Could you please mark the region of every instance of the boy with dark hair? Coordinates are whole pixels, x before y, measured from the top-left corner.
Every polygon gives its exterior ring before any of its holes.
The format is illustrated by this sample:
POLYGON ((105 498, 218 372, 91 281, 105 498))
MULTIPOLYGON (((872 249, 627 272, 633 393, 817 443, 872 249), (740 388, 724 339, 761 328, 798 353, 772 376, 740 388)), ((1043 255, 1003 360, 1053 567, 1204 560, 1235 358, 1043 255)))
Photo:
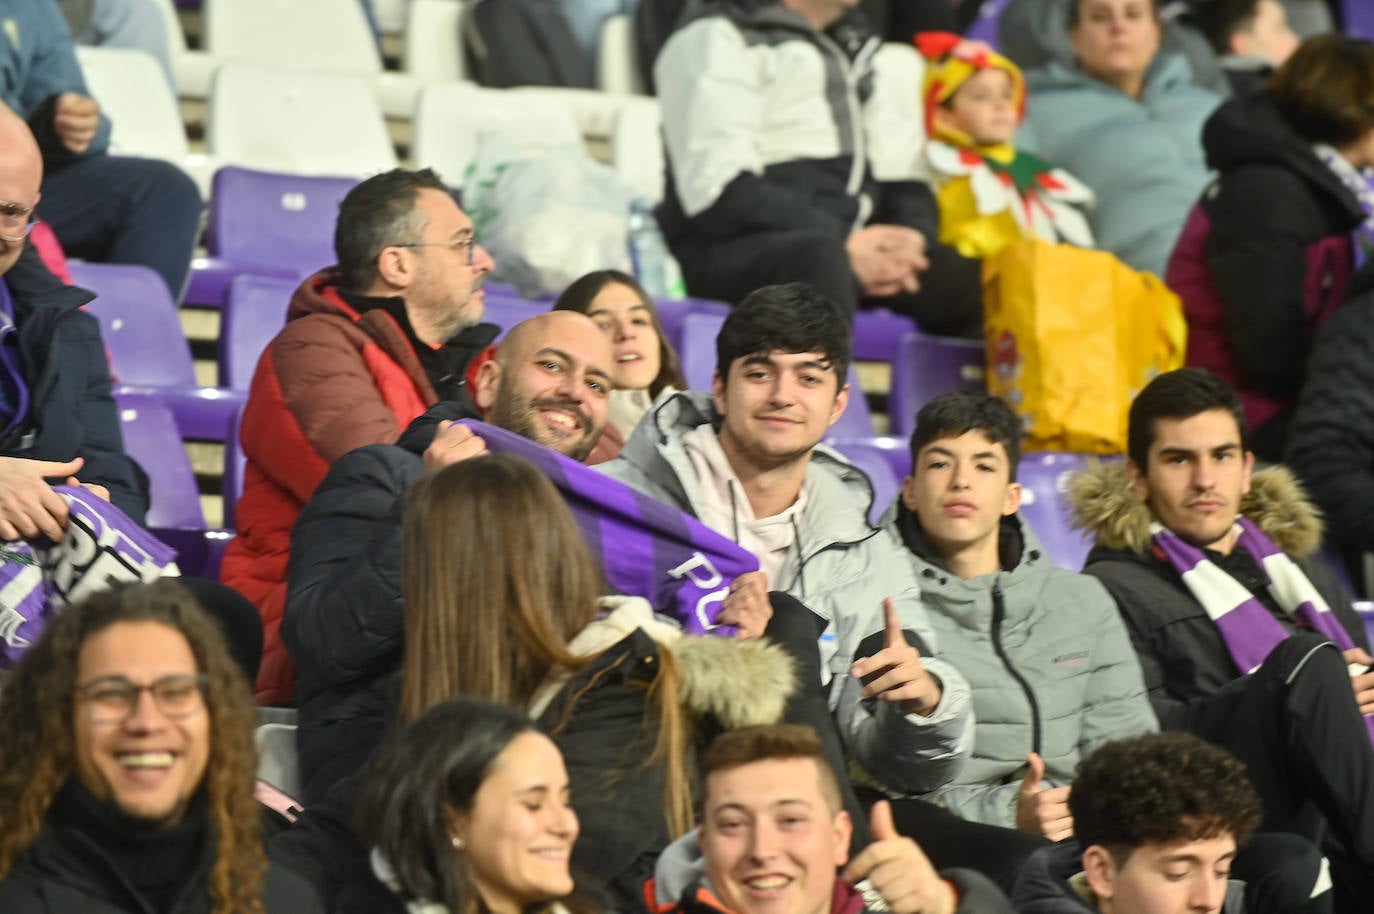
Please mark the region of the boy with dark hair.
POLYGON ((1186 733, 1160 733, 1107 743, 1081 763, 1070 802, 1076 825, 1076 840, 1038 851, 1027 863, 1013 893, 1017 909, 1025 914, 1079 914, 1095 910, 1107 914, 1182 914, 1189 912, 1239 914, 1286 910, 1330 910, 1330 893, 1321 888, 1321 857, 1313 847, 1291 836, 1264 836, 1256 845, 1289 858, 1283 866, 1305 865, 1315 880, 1316 892, 1289 898, 1263 872, 1258 884, 1229 878, 1240 846, 1246 844, 1259 822, 1262 808, 1242 764, 1228 753, 1186 733))
POLYGON ((991 857, 996 840, 1002 884, 1010 885, 1021 862, 1043 842, 1016 837, 1008 828, 1058 841, 1074 834, 1075 825, 1068 803, 1074 770, 1082 755, 1105 740, 1156 730, 1138 663, 1110 597, 1096 580, 1054 568, 1028 526, 1017 515, 1021 493, 1015 478, 1022 430, 1018 418, 1004 402, 987 394, 951 393, 933 399, 920 410, 911 442, 913 465, 888 524, 906 548, 943 651, 972 687, 976 725, 971 765, 952 783, 927 797, 966 819, 1000 828, 966 832, 969 844, 961 848, 951 836, 939 841, 923 827, 923 805, 900 799, 893 807, 900 828, 932 848, 937 860, 953 862, 991 857))
POLYGON ((897 835, 885 806, 873 809, 874 843, 847 864, 851 820, 841 803, 839 785, 821 753, 820 742, 812 729, 794 724, 737 728, 718 737, 702 758, 704 792, 700 827, 664 851, 645 893, 652 910, 665 914, 851 914, 864 911, 875 893, 893 914, 989 914, 1011 910, 1002 894, 978 874, 966 871, 936 872, 915 842, 897 835), (846 866, 837 879, 836 868, 846 866))
POLYGON ((922 793, 946 784, 962 767, 971 725, 967 687, 957 671, 939 657, 915 578, 891 539, 866 520, 874 491, 864 474, 819 442, 844 410, 850 392, 845 380, 851 345, 847 315, 827 296, 804 284, 761 287, 729 314, 717 339, 718 367, 711 396, 686 390, 666 400, 644 418, 617 459, 596 468, 696 518, 757 555, 762 569, 732 582, 723 604, 728 617, 760 604, 772 633, 768 590, 789 593, 811 611, 801 623, 819 642, 817 665, 798 674, 821 683, 840 732, 846 754, 874 778, 902 792, 922 793))
POLYGON ((1159 375, 1138 395, 1129 413, 1129 462, 1106 464, 1076 475, 1069 488, 1078 523, 1097 537, 1084 572, 1099 579, 1114 598, 1140 660, 1152 704, 1164 729, 1189 731, 1231 750, 1246 764, 1265 805, 1265 828, 1313 834, 1324 820, 1338 887, 1366 900, 1374 890, 1374 717, 1374 681, 1365 633, 1345 591, 1315 554, 1321 542, 1321 521, 1287 470, 1276 466, 1255 473, 1236 393, 1205 369, 1187 368, 1159 375))

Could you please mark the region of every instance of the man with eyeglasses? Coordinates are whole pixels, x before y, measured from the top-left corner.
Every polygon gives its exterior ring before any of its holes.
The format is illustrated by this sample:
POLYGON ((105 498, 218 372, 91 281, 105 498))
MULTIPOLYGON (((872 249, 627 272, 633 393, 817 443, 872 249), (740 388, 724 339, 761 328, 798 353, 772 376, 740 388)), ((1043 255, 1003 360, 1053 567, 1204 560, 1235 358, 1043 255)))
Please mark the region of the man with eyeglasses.
POLYGON ((286 598, 285 581, 292 524, 331 465, 345 453, 367 444, 394 443, 411 421, 440 400, 472 404, 466 377, 470 361, 493 342, 499 328, 483 322, 483 280, 495 265, 475 239, 472 221, 459 207, 435 172, 395 169, 360 182, 342 200, 335 231, 336 264, 304 280, 291 300, 286 323, 258 363, 239 435, 247 458, 244 493, 236 512, 238 535, 226 552, 220 577, 255 603, 265 623, 266 646, 256 694, 262 704, 290 704, 293 668, 277 634, 286 598))
POLYGON ((34 648, 18 663, 0 696, 0 817, 7 837, 0 849, 0 910, 11 912, 172 912, 264 910, 268 914, 313 914, 323 909, 317 895, 295 873, 262 864, 262 810, 254 798, 253 713, 245 680, 224 646, 222 636, 186 590, 168 580, 153 584, 125 586, 93 595, 54 618, 34 648))
POLYGON ((43 185, 44 200, 38 215, 52 227, 67 254, 95 261, 144 265, 158 273, 178 300, 184 290, 200 225, 202 202, 194 181, 176 165, 156 159, 109 155, 111 123, 87 90, 68 29, 55 2, 4 3, 4 40, 0 40, 0 69, 6 76, 0 87, 0 100, 26 120, 41 149, 46 172, 43 185))
POLYGON ((79 309, 94 297, 86 290, 65 286, 45 268, 27 239, 44 172, 41 153, 26 123, 0 103, 0 302, 0 541, 38 538, 61 540, 69 516, 66 502, 53 491, 50 482, 75 482, 86 486, 141 524, 148 506, 147 488, 123 450, 104 349, 96 319, 79 309))

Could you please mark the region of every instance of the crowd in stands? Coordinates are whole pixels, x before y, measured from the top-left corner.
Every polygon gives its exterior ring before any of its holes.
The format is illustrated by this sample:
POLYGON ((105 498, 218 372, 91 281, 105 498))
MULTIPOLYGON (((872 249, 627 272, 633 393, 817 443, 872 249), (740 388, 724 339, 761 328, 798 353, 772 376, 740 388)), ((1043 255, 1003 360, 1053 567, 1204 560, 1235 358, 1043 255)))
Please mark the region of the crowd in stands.
POLYGON ((662 116, 666 191, 655 215, 694 297, 722 300, 710 384, 694 390, 667 326, 668 307, 613 263, 581 276, 524 321, 487 322, 492 259, 459 195, 434 170, 397 168, 362 179, 339 202, 332 263, 301 279, 256 367, 241 420, 245 483, 218 581, 131 559, 158 481, 126 453, 92 294, 57 278, 66 255, 152 267, 175 298, 186 284, 202 211, 194 182, 170 163, 108 154, 109 122, 84 85, 72 43, 166 43, 141 27, 163 13, 146 0, 14 0, 0 25, 0 559, 0 910, 7 912, 538 914, 1357 914, 1374 898, 1374 655, 1350 585, 1374 528, 1374 44, 1333 31, 1340 19, 1317 0, 1197 0, 1166 11, 1154 0, 1009 0, 999 50, 964 35, 986 3, 765 0, 477 3, 462 28, 485 45, 484 80, 584 80, 606 16, 638 16, 662 116), (1157 373, 1130 400, 1124 450, 1069 476, 1063 500, 1093 545, 1081 569, 1062 567, 1021 512, 1026 405, 963 389, 928 397, 897 457, 907 470, 890 505, 832 435, 865 392, 851 383, 856 320, 881 305, 936 336, 983 337, 985 277, 1025 244, 1091 249, 1172 288, 1188 326, 1187 364, 1157 373), (876 85, 884 38, 920 50, 919 118, 902 117, 876 85), (254 731, 259 713, 294 720, 290 794, 264 777, 254 731), (491 55, 493 29, 530 38, 553 23, 561 60, 491 55))

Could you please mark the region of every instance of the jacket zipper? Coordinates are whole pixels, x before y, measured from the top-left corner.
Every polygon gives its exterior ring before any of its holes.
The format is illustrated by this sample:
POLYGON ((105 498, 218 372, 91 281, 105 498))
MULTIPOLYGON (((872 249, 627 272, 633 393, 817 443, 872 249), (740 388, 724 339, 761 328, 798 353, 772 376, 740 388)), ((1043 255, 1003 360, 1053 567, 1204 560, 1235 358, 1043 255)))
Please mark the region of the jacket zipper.
POLYGON ((1034 693, 1025 677, 1013 666, 1004 649, 1001 641, 1002 627, 1005 617, 1005 606, 1000 581, 994 583, 992 592, 993 606, 993 617, 991 634, 994 648, 1005 668, 1021 687, 1029 703, 1032 723, 1032 751, 1042 755, 1042 727, 1040 711, 1034 693))

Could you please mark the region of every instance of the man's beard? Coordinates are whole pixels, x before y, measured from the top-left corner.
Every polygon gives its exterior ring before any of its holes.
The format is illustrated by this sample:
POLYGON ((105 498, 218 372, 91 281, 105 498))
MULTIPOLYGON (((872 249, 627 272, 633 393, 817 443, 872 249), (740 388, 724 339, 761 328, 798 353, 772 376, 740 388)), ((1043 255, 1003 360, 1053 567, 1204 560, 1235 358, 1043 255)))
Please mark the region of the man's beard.
POLYGON ((541 399, 527 400, 507 390, 503 384, 487 417, 488 422, 545 446, 577 461, 584 462, 599 440, 601 429, 595 426, 590 416, 575 402, 557 399, 541 399), (573 414, 578 418, 582 431, 581 437, 572 437, 572 429, 568 436, 555 436, 553 440, 545 440, 541 435, 548 431, 537 419, 538 411, 546 408, 561 409, 573 414))

